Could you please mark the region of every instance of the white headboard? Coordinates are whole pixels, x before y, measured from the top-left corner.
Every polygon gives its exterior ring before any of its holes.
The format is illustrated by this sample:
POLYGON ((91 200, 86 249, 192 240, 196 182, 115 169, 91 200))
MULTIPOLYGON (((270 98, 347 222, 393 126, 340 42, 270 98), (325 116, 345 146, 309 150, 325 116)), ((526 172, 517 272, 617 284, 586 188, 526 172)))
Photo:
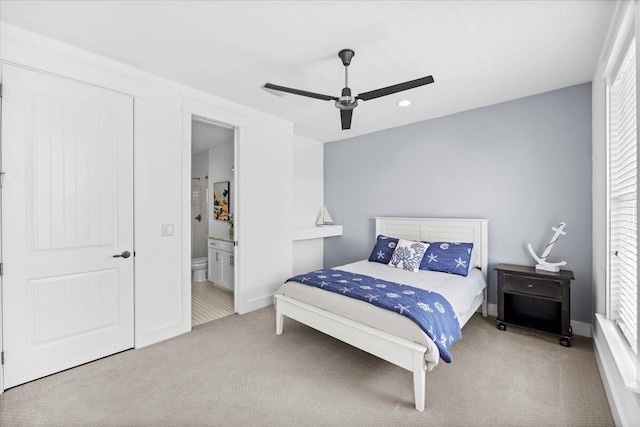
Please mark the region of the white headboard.
POLYGON ((459 219, 437 218, 411 218, 375 217, 376 237, 381 234, 391 237, 400 238, 417 241, 439 241, 462 242, 472 242, 480 258, 481 269, 486 281, 488 270, 488 219, 459 219))

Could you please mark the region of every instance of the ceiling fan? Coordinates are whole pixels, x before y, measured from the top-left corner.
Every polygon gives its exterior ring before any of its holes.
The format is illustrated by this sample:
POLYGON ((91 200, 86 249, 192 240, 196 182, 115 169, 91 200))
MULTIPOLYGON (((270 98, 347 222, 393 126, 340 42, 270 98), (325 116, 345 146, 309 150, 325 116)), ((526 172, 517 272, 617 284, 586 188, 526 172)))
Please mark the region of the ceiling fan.
POLYGON ((336 97, 292 88, 266 83, 264 88, 298 95, 328 101, 335 101, 335 106, 340 110, 342 130, 350 129, 352 120, 353 109, 358 106, 358 100, 366 101, 432 83, 434 82, 432 75, 367 92, 362 93, 354 97, 351 93, 351 89, 348 86, 348 67, 355 53, 352 49, 343 49, 338 54, 345 68, 345 86, 340 97, 336 97))

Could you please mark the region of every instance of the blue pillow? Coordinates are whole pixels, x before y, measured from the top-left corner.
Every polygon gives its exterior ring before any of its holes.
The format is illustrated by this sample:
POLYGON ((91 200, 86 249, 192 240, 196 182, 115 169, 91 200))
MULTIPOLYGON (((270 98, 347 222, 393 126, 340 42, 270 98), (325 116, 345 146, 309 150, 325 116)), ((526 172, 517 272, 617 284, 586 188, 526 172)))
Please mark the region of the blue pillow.
POLYGON ((388 264, 393 254, 399 239, 397 238, 393 238, 382 235, 379 235, 368 261, 381 263, 388 264))
POLYGON ((471 260, 471 254, 473 247, 473 243, 436 242, 431 242, 420 264, 420 269, 425 270, 449 273, 463 276, 467 276, 471 260))

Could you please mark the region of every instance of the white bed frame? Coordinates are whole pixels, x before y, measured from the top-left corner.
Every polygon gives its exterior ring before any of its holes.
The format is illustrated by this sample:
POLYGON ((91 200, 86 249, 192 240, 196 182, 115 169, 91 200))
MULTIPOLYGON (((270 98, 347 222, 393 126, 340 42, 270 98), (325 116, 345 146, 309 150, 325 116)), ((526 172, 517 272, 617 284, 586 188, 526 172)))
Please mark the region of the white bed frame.
MULTIPOLYGON (((423 345, 393 335, 343 317, 283 295, 275 295, 276 311, 276 332, 279 336, 283 331, 284 316, 294 319, 324 333, 392 363, 400 367, 413 372, 415 406, 418 411, 425 411, 425 374, 427 369, 425 359, 427 348, 423 345)), ((380 234, 392 237, 421 241, 474 242, 474 250, 479 253, 482 272, 487 280, 488 256, 488 219, 458 219, 404 218, 375 217, 376 236, 380 234)), ((485 287, 484 297, 477 307, 464 319, 460 319, 462 327, 473 313, 481 307, 483 316, 487 317, 487 291, 485 287)))

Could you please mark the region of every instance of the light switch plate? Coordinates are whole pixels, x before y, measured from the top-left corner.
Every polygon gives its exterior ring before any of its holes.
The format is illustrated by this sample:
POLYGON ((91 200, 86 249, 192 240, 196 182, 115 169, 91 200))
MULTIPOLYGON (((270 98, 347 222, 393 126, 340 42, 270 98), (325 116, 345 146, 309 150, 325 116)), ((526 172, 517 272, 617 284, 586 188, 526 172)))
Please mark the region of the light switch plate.
POLYGON ((164 236, 173 236, 174 234, 174 224, 162 224, 162 228, 161 235, 164 236))

